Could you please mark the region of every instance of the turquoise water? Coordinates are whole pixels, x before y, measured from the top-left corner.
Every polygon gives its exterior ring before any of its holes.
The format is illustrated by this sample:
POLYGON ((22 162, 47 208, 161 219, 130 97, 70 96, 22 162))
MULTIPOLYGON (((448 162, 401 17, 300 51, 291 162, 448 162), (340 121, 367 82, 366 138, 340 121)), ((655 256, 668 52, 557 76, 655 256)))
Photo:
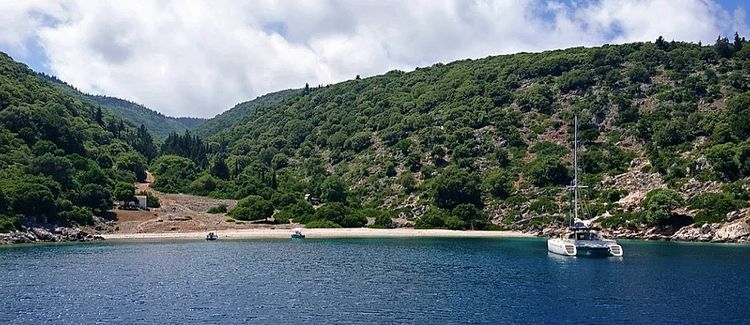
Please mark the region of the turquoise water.
POLYGON ((750 323, 750 246, 663 243, 659 242, 622 242, 626 256, 621 259, 566 258, 548 255, 545 241, 538 239, 416 239, 257 240, 204 242, 104 243, 8 247, 0 248, 0 324, 126 323, 135 324, 190 323, 442 323, 750 323))

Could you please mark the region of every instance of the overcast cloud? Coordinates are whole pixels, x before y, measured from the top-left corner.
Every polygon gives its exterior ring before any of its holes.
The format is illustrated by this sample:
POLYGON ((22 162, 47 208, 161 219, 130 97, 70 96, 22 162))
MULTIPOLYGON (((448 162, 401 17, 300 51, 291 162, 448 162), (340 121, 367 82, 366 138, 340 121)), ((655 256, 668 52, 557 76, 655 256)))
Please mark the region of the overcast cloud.
POLYGON ((516 52, 650 40, 662 35, 667 39, 713 42, 719 34, 730 35, 736 30, 748 35, 745 12, 741 9, 729 11, 714 3, 700 0, 662 1, 590 1, 580 2, 428 0, 388 1, 235 1, 32 1, 0 0, 0 50, 16 54, 18 60, 41 58, 47 70, 83 91, 129 99, 171 116, 210 117, 240 102, 277 90, 338 82, 360 75, 365 77, 396 69, 407 71, 434 63, 516 52))

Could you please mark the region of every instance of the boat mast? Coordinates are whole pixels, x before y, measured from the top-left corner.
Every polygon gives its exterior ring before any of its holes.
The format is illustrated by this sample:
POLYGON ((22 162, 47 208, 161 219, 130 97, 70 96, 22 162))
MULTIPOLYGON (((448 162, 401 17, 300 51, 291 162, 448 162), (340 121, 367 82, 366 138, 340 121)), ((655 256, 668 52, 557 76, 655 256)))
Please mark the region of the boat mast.
POLYGON ((577 149, 578 145, 577 138, 578 129, 577 114, 574 120, 574 177, 574 184, 573 182, 574 190, 574 220, 578 219, 578 176, 577 159, 577 149))

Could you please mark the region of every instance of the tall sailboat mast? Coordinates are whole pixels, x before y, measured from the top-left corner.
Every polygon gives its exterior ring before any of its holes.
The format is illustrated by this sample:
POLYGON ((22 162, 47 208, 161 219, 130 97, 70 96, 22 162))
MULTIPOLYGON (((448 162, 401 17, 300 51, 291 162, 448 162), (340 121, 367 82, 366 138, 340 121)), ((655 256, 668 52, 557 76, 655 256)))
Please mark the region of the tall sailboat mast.
POLYGON ((578 219, 578 182, 577 151, 578 143, 577 139, 578 127, 577 116, 575 116, 574 123, 574 180, 573 184, 574 196, 574 220, 578 219))

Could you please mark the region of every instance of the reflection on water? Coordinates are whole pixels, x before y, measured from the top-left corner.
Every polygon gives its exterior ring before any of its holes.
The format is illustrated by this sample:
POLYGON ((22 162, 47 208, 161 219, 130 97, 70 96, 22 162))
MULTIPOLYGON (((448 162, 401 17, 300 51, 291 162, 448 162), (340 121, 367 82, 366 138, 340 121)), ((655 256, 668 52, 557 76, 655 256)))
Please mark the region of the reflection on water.
POLYGON ((690 323, 697 322, 750 323, 747 270, 750 266, 750 247, 739 245, 686 245, 674 243, 623 241, 624 258, 578 258, 548 254, 544 239, 481 239, 393 238, 389 239, 273 240, 118 243, 9 247, 0 249, 0 280, 0 323, 51 323, 327 323, 332 322, 405 323, 454 323, 461 322, 514 323, 690 323))

